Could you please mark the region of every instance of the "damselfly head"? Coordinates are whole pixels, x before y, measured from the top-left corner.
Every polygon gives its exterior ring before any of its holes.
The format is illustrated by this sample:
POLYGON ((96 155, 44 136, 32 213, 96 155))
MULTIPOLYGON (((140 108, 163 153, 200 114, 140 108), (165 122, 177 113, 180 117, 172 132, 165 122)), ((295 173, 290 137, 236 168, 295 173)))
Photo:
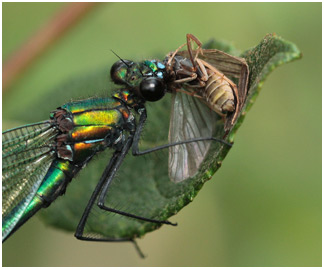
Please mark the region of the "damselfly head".
POLYGON ((147 101, 153 102, 161 99, 165 95, 166 91, 166 85, 162 77, 155 76, 154 77, 151 64, 157 68, 152 61, 150 66, 147 61, 139 63, 134 62, 127 60, 121 59, 115 63, 112 67, 110 72, 113 82, 120 85, 124 85, 134 92, 140 97, 147 101))

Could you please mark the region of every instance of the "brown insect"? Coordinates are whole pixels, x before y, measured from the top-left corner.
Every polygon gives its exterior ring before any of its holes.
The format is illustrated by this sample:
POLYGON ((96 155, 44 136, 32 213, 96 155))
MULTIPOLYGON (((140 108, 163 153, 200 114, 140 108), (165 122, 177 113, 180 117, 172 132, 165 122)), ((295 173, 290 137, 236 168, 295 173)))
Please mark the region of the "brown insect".
POLYGON ((247 93, 247 89, 249 73, 248 66, 245 59, 233 56, 216 49, 202 49, 202 44, 193 34, 187 34, 187 42, 179 47, 175 52, 168 54, 166 59, 168 72, 173 78, 172 84, 175 91, 182 92, 200 99, 210 107, 214 111, 223 117, 225 121, 224 129, 227 131, 233 126, 244 104, 247 93), (196 43, 198 47, 195 51, 192 48, 192 42, 196 43), (238 85, 236 85, 229 77, 238 79, 238 85), (180 51, 186 44, 187 50, 180 51))

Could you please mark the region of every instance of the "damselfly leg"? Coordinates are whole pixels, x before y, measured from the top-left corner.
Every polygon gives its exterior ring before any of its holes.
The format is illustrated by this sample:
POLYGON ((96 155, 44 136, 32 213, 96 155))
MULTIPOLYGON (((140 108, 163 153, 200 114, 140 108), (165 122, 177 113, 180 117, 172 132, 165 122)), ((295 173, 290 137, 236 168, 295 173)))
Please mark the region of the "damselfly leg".
POLYGON ((91 197, 80 221, 75 234, 78 239, 90 241, 129 241, 133 239, 116 240, 115 238, 93 238, 83 234, 87 219, 94 204, 98 198, 97 204, 100 209, 128 217, 144 221, 161 224, 166 224, 176 226, 177 224, 168 221, 152 219, 143 217, 112 208, 105 205, 106 198, 108 194, 109 188, 111 183, 129 150, 132 146, 132 155, 139 156, 163 149, 178 145, 208 140, 213 140, 231 146, 231 144, 220 139, 211 137, 201 138, 196 138, 185 141, 176 142, 160 146, 150 149, 142 151, 139 150, 139 144, 140 138, 147 116, 146 111, 143 110, 140 116, 139 123, 134 134, 129 135, 126 142, 121 150, 114 153, 91 197))

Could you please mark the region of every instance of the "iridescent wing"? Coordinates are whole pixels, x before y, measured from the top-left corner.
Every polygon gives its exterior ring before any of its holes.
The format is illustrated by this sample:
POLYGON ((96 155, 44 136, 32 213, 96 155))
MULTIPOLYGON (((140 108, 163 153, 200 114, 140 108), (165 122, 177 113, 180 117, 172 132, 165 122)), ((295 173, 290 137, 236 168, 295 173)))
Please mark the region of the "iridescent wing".
MULTIPOLYGON (((229 77, 238 79, 238 96, 234 96, 239 100, 239 107, 236 107, 236 112, 226 119, 225 129, 230 129, 232 126, 232 122, 235 122, 245 102, 247 92, 249 73, 249 69, 245 59, 237 57, 231 55, 216 49, 203 49, 198 58, 208 63, 214 68, 229 77)), ((188 51, 184 49, 176 54, 186 58, 190 58, 188 51)), ((196 56, 196 50, 192 53, 196 56)))
POLYGON ((28 205, 37 191, 52 162, 55 158, 55 153, 52 147, 50 146, 57 134, 57 129, 48 121, 23 126, 3 132, 2 137, 2 235, 3 241, 15 226, 28 205))
MULTIPOLYGON (((214 112, 206 105, 196 98, 182 93, 175 93, 172 97, 172 103, 170 123, 169 134, 169 143, 190 140, 188 139, 207 137, 212 137, 214 128, 217 120, 217 114, 214 112)), ((210 146, 211 141, 202 141, 174 146, 169 148, 169 176, 172 182, 180 182, 195 175, 198 171, 207 153, 210 146)))

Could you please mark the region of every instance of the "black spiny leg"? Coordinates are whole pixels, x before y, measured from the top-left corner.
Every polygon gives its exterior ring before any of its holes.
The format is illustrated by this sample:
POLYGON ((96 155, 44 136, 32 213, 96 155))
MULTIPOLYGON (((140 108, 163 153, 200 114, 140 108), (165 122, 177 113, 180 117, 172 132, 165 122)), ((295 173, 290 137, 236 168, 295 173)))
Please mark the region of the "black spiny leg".
MULTIPOLYGON (((111 212, 132 218, 144 221, 161 224, 166 224, 176 226, 177 224, 172 223, 168 221, 152 219, 139 216, 125 212, 105 206, 105 202, 109 188, 110 184, 121 164, 133 142, 133 136, 131 135, 130 134, 128 142, 127 140, 125 147, 124 145, 125 150, 123 149, 120 156, 117 158, 114 164, 111 168, 111 169, 110 173, 105 175, 106 179, 103 183, 102 188, 100 188, 100 192, 98 204, 98 207, 102 209, 103 210, 111 212)), ((135 133, 135 137, 139 137, 145 120, 144 120, 141 125, 141 121, 135 133)))
POLYGON ((134 156, 138 156, 150 153, 167 148, 178 145, 197 142, 202 141, 207 141, 209 140, 214 141, 225 144, 226 145, 232 148, 232 144, 224 140, 218 138, 212 137, 205 137, 189 139, 190 140, 176 142, 164 145, 159 146, 149 149, 141 151, 139 149, 139 145, 140 135, 147 117, 146 111, 145 111, 143 112, 142 112, 140 117, 139 124, 136 131, 132 148, 132 153, 134 156))
MULTIPOLYGON (((85 225, 90 212, 99 194, 98 206, 103 210, 119 214, 125 216, 149 222, 162 224, 177 225, 167 221, 156 220, 134 215, 129 213, 118 210, 105 206, 104 204, 109 188, 110 184, 131 146, 133 146, 132 151, 134 156, 142 155, 173 146, 182 144, 208 140, 212 140, 220 142, 229 146, 233 146, 229 143, 220 139, 211 137, 207 138, 196 138, 185 141, 182 141, 157 147, 140 152, 138 145, 143 127, 147 117, 146 111, 144 110, 140 112, 140 119, 135 134, 130 134, 126 142, 121 151, 116 151, 113 155, 93 193, 78 225, 75 235, 79 240, 96 241, 116 242, 129 241, 134 242, 134 238, 125 238, 121 239, 109 238, 92 238, 83 235, 85 225)), ((136 246, 137 250, 141 253, 137 245, 136 246)))
POLYGON ((151 219, 139 216, 111 208, 104 205, 105 199, 107 195, 109 188, 111 182, 120 166, 122 162, 129 150, 133 142, 133 135, 131 134, 128 138, 126 142, 121 151, 117 151, 115 152, 101 177, 91 197, 80 221, 77 228, 75 235, 78 239, 82 240, 93 241, 105 241, 109 242, 118 241, 135 241, 131 238, 124 239, 106 238, 93 238, 83 235, 85 225, 91 210, 95 202, 99 195, 98 205, 100 209, 118 214, 129 217, 141 220, 155 223, 164 224, 177 225, 167 221, 163 221, 151 219))
POLYGON ((99 181, 89 201, 81 219, 79 223, 75 233, 75 237, 80 240, 88 241, 105 242, 131 242, 134 244, 135 248, 138 253, 140 257, 144 258, 144 255, 140 249, 136 242, 133 238, 93 238, 83 235, 85 225, 91 210, 103 186, 107 179, 111 181, 112 177, 108 176, 111 174, 115 174, 113 172, 118 164, 118 160, 122 160, 127 153, 132 143, 132 137, 127 140, 127 141, 121 152, 116 151, 113 155, 111 159, 99 181))

